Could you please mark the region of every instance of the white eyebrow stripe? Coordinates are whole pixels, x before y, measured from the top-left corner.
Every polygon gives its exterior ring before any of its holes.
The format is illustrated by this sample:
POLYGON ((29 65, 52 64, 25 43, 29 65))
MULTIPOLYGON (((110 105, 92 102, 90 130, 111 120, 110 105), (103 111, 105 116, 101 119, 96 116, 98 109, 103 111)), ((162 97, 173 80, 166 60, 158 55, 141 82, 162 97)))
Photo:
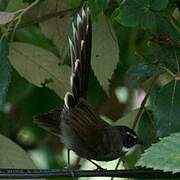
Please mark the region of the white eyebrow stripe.
POLYGON ((134 138, 137 138, 137 136, 136 136, 131 133, 128 132, 126 133, 134 138))

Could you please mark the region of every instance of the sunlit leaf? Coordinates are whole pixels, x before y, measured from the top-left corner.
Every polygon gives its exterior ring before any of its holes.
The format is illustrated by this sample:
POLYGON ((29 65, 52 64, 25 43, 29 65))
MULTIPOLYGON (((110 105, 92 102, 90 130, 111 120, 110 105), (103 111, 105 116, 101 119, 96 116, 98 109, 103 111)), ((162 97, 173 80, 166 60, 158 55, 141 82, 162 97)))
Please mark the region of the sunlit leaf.
POLYGON ((15 34, 15 37, 17 41, 23 42, 35 45, 42 48, 50 51, 54 53, 54 54, 59 56, 59 51, 50 40, 47 39, 44 34, 43 35, 39 27, 33 26, 31 27, 18 29, 15 34))
MULTIPOLYGON (((71 12, 66 12, 65 14, 61 16, 57 16, 49 19, 40 23, 40 27, 42 31, 45 35, 48 38, 53 41, 53 42, 57 47, 60 51, 61 56, 63 59, 66 54, 67 54, 68 46, 67 36, 70 28, 70 18, 71 12)), ((49 14, 61 11, 68 9, 68 1, 62 1, 56 0, 52 2, 51 0, 45 0, 41 5, 38 10, 39 11, 38 15, 39 17, 49 14)))
POLYGON ((18 71, 20 75, 27 79, 30 82, 39 87, 41 87, 44 85, 55 91, 61 98, 63 98, 65 94, 69 89, 69 85, 70 67, 66 65, 59 65, 61 62, 55 55, 50 52, 36 46, 24 43, 11 43, 10 46, 10 61, 14 68, 18 71))
POLYGON ((0 12, 0 25, 3 25, 8 23, 14 18, 15 14, 16 13, 6 12, 0 12))
POLYGON ((161 141, 155 144, 154 144, 149 148, 148 148, 139 160, 137 164, 139 166, 161 170, 166 171, 170 171, 174 173, 179 172, 180 172, 180 156, 179 152, 180 146, 180 140, 179 142, 180 137, 180 133, 177 133, 161 139, 161 141))
POLYGON ((100 16, 97 22, 93 24, 92 43, 92 67, 95 74, 100 83, 104 90, 108 93, 109 89, 109 80, 110 80, 119 60, 119 54, 118 43, 116 37, 113 33, 112 27, 111 26, 108 22, 105 16, 100 16))
POLYGON ((35 168, 35 166, 33 162, 25 151, 16 144, 9 139, 2 135, 0 135, 0 146, 1 144, 0 153, 0 159, 1 159, 0 163, 0 167, 3 168, 35 168))
POLYGON ((0 160, 1 158, 0 164, 0 168, 14 168, 19 169, 17 168, 26 169, 35 169, 36 167, 32 160, 31 159, 25 151, 20 147, 9 139, 4 136, 0 135, 0 147, 1 145, 0 152, 0 160))

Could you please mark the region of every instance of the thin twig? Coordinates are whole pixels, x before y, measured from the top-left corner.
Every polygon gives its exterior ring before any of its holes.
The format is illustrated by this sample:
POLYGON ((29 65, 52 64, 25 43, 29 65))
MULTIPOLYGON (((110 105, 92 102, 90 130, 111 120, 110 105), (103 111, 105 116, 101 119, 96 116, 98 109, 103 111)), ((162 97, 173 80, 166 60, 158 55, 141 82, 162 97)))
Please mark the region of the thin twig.
POLYGON ((145 105, 149 96, 152 89, 156 81, 157 77, 158 76, 154 77, 155 78, 151 81, 153 82, 151 83, 146 95, 143 100, 141 104, 140 108, 136 116, 135 120, 133 124, 132 129, 135 129, 136 126, 143 113, 145 105))
POLYGON ((173 47, 180 47, 180 40, 175 39, 172 37, 167 33, 164 33, 160 34, 156 34, 152 36, 151 40, 156 43, 166 46, 173 47))
POLYGON ((16 32, 16 30, 21 22, 23 15, 27 13, 29 10, 40 2, 40 0, 35 0, 34 2, 27 7, 23 9, 19 10, 21 11, 17 17, 15 17, 14 22, 16 22, 14 27, 13 28, 12 34, 11 37, 11 41, 13 41, 15 32, 16 32))
MULTIPOLYGON (((70 12, 72 12, 76 9, 74 8, 70 8, 72 9, 67 9, 51 13, 45 15, 40 17, 38 17, 35 19, 30 20, 18 26, 20 27, 16 28, 19 29, 27 27, 41 23, 55 17, 60 17, 65 15, 70 12)), ((14 28, 11 28, 9 31, 9 32, 14 30, 14 28)))
POLYGON ((132 178, 169 178, 167 179, 174 178, 180 178, 180 173, 176 173, 174 174, 170 172, 164 172, 159 170, 145 169, 136 169, 116 170, 85 170, 77 170, 59 169, 0 169, 0 179, 10 178, 8 179, 27 179, 31 178, 35 179, 44 178, 63 177, 72 177, 72 173, 74 178, 75 177, 113 177, 132 178))
MULTIPOLYGON (((76 12, 80 10, 78 9, 81 9, 84 4, 84 1, 82 0, 78 8, 71 8, 67 9, 54 12, 50 13, 40 17, 38 17, 34 19, 28 21, 22 24, 20 24, 16 30, 19 29, 27 27, 41 23, 55 17, 61 17, 67 15, 69 13, 73 12, 78 13, 76 12)), ((12 29, 9 29, 9 32, 14 31, 14 28, 10 28, 12 29)))
MULTIPOLYGON (((147 92, 147 93, 142 102, 139 110, 136 117, 132 127, 132 129, 135 129, 136 126, 143 113, 145 105, 152 89, 154 85, 155 81, 156 82, 157 77, 157 76, 153 78, 155 79, 153 79, 151 84, 147 92)), ((117 170, 121 161, 122 161, 122 158, 120 158, 115 168, 115 170, 117 170)), ((113 180, 113 177, 110 179, 113 180)))

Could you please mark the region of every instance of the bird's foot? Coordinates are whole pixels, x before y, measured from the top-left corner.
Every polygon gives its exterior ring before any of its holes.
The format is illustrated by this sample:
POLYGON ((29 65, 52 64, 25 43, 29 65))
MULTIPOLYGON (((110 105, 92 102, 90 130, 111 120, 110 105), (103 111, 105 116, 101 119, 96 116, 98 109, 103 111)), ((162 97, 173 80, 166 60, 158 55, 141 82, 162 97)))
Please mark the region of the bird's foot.
POLYGON ((74 171, 76 169, 70 166, 66 166, 63 168, 67 170, 71 173, 71 177, 74 179, 75 178, 74 171))
POLYGON ((108 170, 103 168, 93 161, 89 159, 87 160, 89 161, 97 167, 96 170, 99 171, 105 171, 108 170))
POLYGON ((96 165, 97 168, 94 170, 99 171, 106 171, 107 169, 100 167, 102 166, 96 165))

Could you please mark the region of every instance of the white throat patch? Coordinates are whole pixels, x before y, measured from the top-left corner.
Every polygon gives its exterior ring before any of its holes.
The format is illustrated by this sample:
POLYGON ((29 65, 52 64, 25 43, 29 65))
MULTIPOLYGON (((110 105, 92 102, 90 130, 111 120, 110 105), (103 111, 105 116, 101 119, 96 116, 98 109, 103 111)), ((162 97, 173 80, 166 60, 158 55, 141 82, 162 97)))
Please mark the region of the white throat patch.
POLYGON ((126 153, 126 152, 130 151, 128 150, 130 149, 124 146, 122 147, 122 151, 126 153))

